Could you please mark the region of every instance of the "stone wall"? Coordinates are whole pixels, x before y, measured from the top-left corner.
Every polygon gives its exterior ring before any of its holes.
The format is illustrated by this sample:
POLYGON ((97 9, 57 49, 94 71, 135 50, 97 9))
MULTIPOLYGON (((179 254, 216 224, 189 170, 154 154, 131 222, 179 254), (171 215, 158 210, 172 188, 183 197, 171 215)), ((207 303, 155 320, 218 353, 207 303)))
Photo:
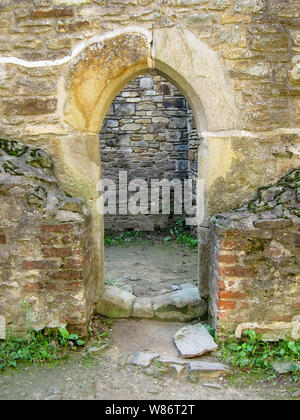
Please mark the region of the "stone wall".
POLYGON ((68 196, 60 189, 52 171, 52 161, 44 151, 15 142, 0 140, 0 316, 4 317, 7 333, 10 329, 14 334, 23 334, 28 327, 39 328, 65 326, 82 334, 86 334, 89 317, 93 311, 96 280, 93 272, 90 216, 81 199, 75 199, 68 196))
MULTIPOLYGON (((193 115, 184 97, 174 86, 160 75, 145 74, 132 80, 114 100, 108 112, 99 135, 103 177, 115 181, 119 185, 119 171, 126 171, 129 183, 132 179, 139 178, 146 180, 150 191, 151 179, 167 180, 178 179, 183 180, 191 176, 190 170, 193 169, 193 177, 197 177, 197 168, 190 166, 197 160, 190 150, 188 161, 188 149, 197 148, 198 144, 192 136, 193 115)), ((172 219, 172 215, 127 215, 105 215, 105 229, 117 231, 134 228, 143 231, 152 231, 155 227, 165 228, 172 219)), ((150 192, 149 194, 149 209, 150 207, 150 192)), ((184 217, 184 208, 183 213, 180 217, 184 217)))
POLYGON ((300 224, 300 198, 299 194, 300 180, 300 168, 290 172, 274 185, 259 190, 257 196, 247 206, 230 213, 216 216, 212 219, 210 229, 210 276, 209 280, 210 296, 210 308, 213 322, 221 339, 235 333, 236 338, 240 338, 244 330, 251 328, 263 334, 263 338, 272 340, 289 337, 300 339, 300 236, 299 232, 300 224))

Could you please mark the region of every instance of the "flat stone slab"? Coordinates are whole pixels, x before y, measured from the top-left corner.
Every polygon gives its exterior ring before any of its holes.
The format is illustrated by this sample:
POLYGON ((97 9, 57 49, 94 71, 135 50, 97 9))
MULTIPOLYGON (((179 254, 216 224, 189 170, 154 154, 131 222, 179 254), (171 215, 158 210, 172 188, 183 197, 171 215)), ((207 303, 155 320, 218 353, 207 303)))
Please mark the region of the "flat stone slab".
POLYGON ((225 365, 221 363, 206 362, 196 361, 192 361, 189 363, 188 370, 188 374, 193 376, 202 377, 206 377, 215 378, 225 374, 229 374, 230 372, 229 368, 225 365))
POLYGON ((292 370, 293 366, 297 366, 299 370, 300 368, 300 362, 276 362, 272 363, 272 365, 273 369, 279 374, 283 374, 292 372, 292 370))
POLYGON ((175 357, 164 356, 160 356, 158 360, 160 362, 167 365, 172 364, 181 365, 185 365, 189 363, 187 360, 185 360, 175 357))
POLYGON ((144 367, 148 367, 155 358, 159 357, 159 354, 157 353, 145 352, 140 352, 138 353, 137 353, 133 360, 132 359, 131 364, 138 366, 144 367))
POLYGON ((156 318, 172 321, 181 321, 185 322, 203 316, 206 311, 206 304, 202 301, 197 287, 190 287, 182 290, 178 290, 155 297, 152 300, 154 314, 156 318))
POLYGON ((218 347, 211 336, 207 330, 203 325, 199 324, 191 325, 182 328, 176 332, 173 338, 174 339, 174 343, 180 356, 183 358, 191 358, 199 356, 217 349, 218 347))
POLYGON ((105 316, 115 318, 129 318, 131 315, 133 304, 136 297, 132 294, 118 287, 113 286, 106 287, 102 296, 99 300, 95 305, 96 313, 105 316))

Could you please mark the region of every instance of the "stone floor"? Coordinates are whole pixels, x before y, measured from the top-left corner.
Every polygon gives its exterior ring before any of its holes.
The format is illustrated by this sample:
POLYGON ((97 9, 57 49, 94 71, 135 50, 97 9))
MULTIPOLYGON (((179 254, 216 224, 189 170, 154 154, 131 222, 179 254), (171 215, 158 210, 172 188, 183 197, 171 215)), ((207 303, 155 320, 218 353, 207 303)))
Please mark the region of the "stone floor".
POLYGON ((207 303, 200 297, 197 284, 198 270, 198 256, 196 250, 177 245, 174 241, 168 242, 159 241, 159 237, 151 240, 146 240, 136 245, 117 246, 105 247, 106 288, 103 295, 96 306, 96 312, 101 315, 116 318, 137 318, 148 319, 153 318, 168 321, 188 322, 194 319, 206 317, 207 303))
POLYGON ((159 296, 164 291, 172 290, 170 286, 186 283, 197 285, 198 271, 198 255, 197 250, 179 246, 172 241, 164 243, 146 242, 141 245, 111 246, 105 247, 105 266, 107 283, 111 285, 123 286, 137 297, 159 296))

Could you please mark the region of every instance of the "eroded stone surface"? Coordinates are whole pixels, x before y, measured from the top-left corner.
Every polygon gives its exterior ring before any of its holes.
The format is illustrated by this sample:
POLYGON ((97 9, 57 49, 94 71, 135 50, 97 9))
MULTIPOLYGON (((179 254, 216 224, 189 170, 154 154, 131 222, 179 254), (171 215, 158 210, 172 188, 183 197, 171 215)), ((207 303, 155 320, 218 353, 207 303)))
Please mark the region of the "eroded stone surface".
POLYGON ((178 351, 179 355, 183 358, 191 358, 202 355, 208 352, 215 351, 218 347, 207 330, 203 325, 199 324, 195 324, 181 328, 173 337, 175 345, 178 351))
POLYGON ((179 321, 186 321, 200 317, 204 316, 206 309, 206 305, 201 299, 198 288, 196 287, 192 287, 172 292, 153 298, 153 307, 154 313, 156 318, 167 320, 171 320, 175 319, 179 321))
POLYGON ((75 328, 79 334, 86 334, 89 317, 93 310, 95 283, 94 274, 91 265, 92 257, 90 217, 82 199, 69 197, 60 187, 53 173, 53 163, 49 155, 42 149, 22 144, 15 141, 0 140, 0 260, 2 268, 0 286, 0 314, 5 317, 13 332, 21 335, 28 327, 28 313, 30 313, 31 327, 37 328, 65 326, 69 325, 70 330, 75 328))
POLYGON ((117 287, 113 286, 107 286, 103 294, 96 304, 95 308, 97 313, 108 317, 117 318, 127 318, 131 316, 135 296, 128 292, 117 287))
POLYGON ((150 298, 137 298, 133 304, 132 317, 143 318, 152 318, 153 316, 152 302, 150 298))
POLYGON ((137 366, 146 367, 148 367, 154 359, 158 357, 159 355, 158 353, 144 352, 138 352, 132 361, 131 363, 137 366))
POLYGON ((225 365, 221 363, 204 362, 200 361, 193 361, 189 363, 188 369, 188 373, 190 377, 209 377, 214 378, 218 377, 222 375, 228 375, 230 371, 228 367, 225 365))
POLYGON ((279 374, 283 374, 293 372, 295 369, 296 368, 300 369, 300 362, 274 362, 272 365, 273 369, 279 374))
POLYGON ((210 235, 210 283, 211 309, 214 320, 214 324, 218 329, 218 338, 220 339, 231 332, 240 338, 243 332, 249 329, 253 329, 262 334, 262 340, 274 341, 290 337, 295 340, 299 339, 300 325, 298 317, 298 304, 300 292, 299 273, 299 255, 298 250, 299 244, 300 208, 299 199, 300 169, 296 168, 288 173, 277 182, 267 187, 260 188, 254 198, 249 203, 233 212, 215 216, 211 224, 210 235), (219 250, 215 249, 218 242, 219 250))

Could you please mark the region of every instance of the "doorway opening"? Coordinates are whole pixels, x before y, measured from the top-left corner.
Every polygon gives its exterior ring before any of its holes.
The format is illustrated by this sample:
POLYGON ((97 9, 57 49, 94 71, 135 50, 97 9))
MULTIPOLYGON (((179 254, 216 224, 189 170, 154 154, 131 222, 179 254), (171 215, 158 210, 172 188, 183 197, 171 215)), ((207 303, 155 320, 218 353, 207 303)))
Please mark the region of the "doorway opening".
MULTIPOLYGON (((186 224, 186 217, 195 215, 196 207, 195 182, 198 176, 198 137, 192 111, 186 99, 174 85, 157 72, 153 71, 136 77, 123 88, 113 101, 108 111, 99 136, 103 180, 108 180, 106 192, 104 221, 105 233, 105 259, 106 287, 116 287, 134 296, 135 300, 146 299, 149 311, 141 311, 146 318, 161 318, 171 320, 188 321, 205 313, 198 289, 198 251, 197 226, 186 224), (138 202, 140 211, 130 208, 130 203, 141 190, 143 185, 147 185, 147 195, 146 202, 139 196, 138 202), (154 196, 153 190, 154 180, 159 182, 159 188, 154 196), (125 199, 121 185, 126 181, 125 199), (154 309, 156 300, 161 300, 159 308, 154 309)), ((130 316, 137 317, 137 311, 133 311, 130 316)))

